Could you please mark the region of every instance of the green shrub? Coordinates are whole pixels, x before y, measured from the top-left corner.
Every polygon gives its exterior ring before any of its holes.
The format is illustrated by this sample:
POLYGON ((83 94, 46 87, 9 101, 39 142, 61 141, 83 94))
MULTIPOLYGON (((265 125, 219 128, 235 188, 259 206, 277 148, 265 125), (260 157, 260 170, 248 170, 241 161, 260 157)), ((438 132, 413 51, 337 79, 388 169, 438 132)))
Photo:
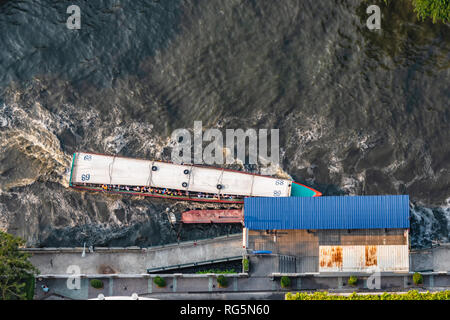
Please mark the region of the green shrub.
POLYGON ((282 288, 286 288, 290 286, 291 282, 291 279, 289 277, 285 276, 281 277, 281 286, 282 288))
POLYGON ((162 277, 158 276, 154 278, 154 282, 157 286, 161 288, 166 286, 166 282, 165 281, 162 277))
POLYGON ((220 287, 226 288, 228 285, 228 280, 225 276, 221 275, 220 274, 217 278, 217 281, 220 287))
POLYGON ((355 292, 348 296, 334 295, 327 292, 316 292, 312 293, 298 292, 294 294, 290 293, 290 292, 285 295, 285 300, 450 300, 450 290, 432 293, 428 292, 420 293, 416 290, 412 290, 402 294, 390 293, 385 293, 378 295, 371 294, 369 295, 359 295, 355 293, 355 292))
POLYGON ((423 277, 420 273, 416 272, 415 272, 413 276, 413 280, 414 284, 418 285, 423 283, 423 277))
POLYGON ((99 289, 103 288, 103 282, 101 280, 97 279, 91 279, 90 281, 90 285, 94 288, 99 289))
POLYGON ((249 259, 245 258, 244 258, 242 262, 243 266, 244 273, 245 272, 249 272, 249 259))
POLYGON ((348 282, 349 285, 354 286, 357 284, 358 280, 359 279, 355 276, 350 276, 348 282))

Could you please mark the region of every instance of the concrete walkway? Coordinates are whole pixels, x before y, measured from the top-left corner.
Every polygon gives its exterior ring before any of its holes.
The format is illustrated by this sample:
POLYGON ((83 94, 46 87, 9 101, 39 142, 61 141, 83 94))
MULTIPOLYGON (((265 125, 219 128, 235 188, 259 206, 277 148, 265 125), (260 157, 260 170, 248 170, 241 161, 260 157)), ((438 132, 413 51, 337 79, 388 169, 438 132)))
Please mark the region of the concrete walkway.
POLYGON ((145 274, 148 268, 155 268, 210 260, 227 258, 237 256, 242 256, 245 251, 242 247, 242 234, 232 235, 203 240, 185 242, 157 247, 143 248, 134 247, 128 248, 94 248, 94 252, 90 252, 86 249, 85 257, 82 257, 82 248, 50 248, 24 249, 32 254, 30 261, 40 270, 40 274, 47 275, 62 275, 72 273, 67 269, 71 266, 79 266, 81 274, 87 275, 106 274, 116 273, 121 274, 145 274))
POLYGON ((424 274, 424 285, 416 288, 412 281, 412 274, 400 275, 381 275, 380 290, 369 289, 367 285, 368 276, 359 276, 357 285, 353 288, 347 285, 348 276, 329 276, 313 275, 298 277, 291 277, 291 286, 287 289, 282 288, 280 284, 280 277, 260 277, 243 274, 225 275, 228 280, 228 285, 225 289, 218 286, 217 275, 199 275, 195 274, 187 275, 165 274, 167 275, 159 275, 165 279, 166 284, 164 288, 157 287, 154 282, 155 275, 144 275, 132 277, 124 277, 105 275, 98 279, 103 282, 103 289, 95 289, 90 284, 91 278, 85 277, 80 278, 80 285, 79 289, 71 289, 66 278, 42 277, 36 281, 35 299, 45 299, 56 296, 79 300, 97 298, 100 293, 106 297, 117 296, 130 296, 134 293, 144 297, 162 299, 193 299, 202 297, 206 299, 254 299, 258 297, 262 299, 277 299, 282 298, 284 293, 288 292, 324 290, 336 293, 350 293, 354 291, 363 292, 405 291, 413 289, 435 291, 450 290, 450 274, 424 274), (47 285, 50 289, 49 293, 45 293, 40 289, 43 284, 47 285))

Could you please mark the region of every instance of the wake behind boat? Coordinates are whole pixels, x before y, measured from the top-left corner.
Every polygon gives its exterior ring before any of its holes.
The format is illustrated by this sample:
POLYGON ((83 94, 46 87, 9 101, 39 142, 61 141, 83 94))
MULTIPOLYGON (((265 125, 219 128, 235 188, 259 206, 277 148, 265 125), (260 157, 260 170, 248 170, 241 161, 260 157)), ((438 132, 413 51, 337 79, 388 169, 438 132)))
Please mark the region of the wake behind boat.
POLYGON ((311 188, 289 180, 226 169, 186 164, 176 164, 172 163, 90 153, 77 152, 73 156, 70 178, 70 187, 78 189, 148 196, 181 200, 229 203, 243 203, 244 197, 277 197, 300 196, 321 196, 321 193, 311 188))

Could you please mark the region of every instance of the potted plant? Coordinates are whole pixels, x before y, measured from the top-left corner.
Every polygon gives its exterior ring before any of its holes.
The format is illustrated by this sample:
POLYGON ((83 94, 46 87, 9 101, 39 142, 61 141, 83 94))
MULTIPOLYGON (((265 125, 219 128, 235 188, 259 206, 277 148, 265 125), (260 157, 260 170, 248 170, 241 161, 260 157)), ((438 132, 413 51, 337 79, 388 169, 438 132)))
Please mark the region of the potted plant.
POLYGON ((219 275, 217 278, 217 280, 219 287, 224 288, 226 288, 228 285, 228 279, 223 275, 219 275))
POLYGON ((413 275, 413 281, 416 286, 420 286, 423 285, 423 277, 421 273, 417 272, 416 271, 413 275))
POLYGON ((281 287, 284 288, 288 288, 291 284, 291 279, 287 276, 282 276, 281 279, 280 284, 281 282, 281 287))
POLYGON ((156 287, 162 288, 166 286, 166 282, 165 282, 164 278, 160 277, 161 276, 156 276, 154 279, 154 283, 158 286, 156 287))
POLYGON ((243 263, 243 271, 244 273, 249 272, 249 259, 247 258, 243 258, 242 265, 243 263))
POLYGON ((101 280, 97 279, 91 279, 90 282, 90 284, 93 288, 98 289, 102 289, 103 287, 103 282, 101 280))
POLYGON ((355 276, 350 276, 348 282, 349 285, 352 286, 356 286, 357 282, 358 282, 358 278, 355 276))

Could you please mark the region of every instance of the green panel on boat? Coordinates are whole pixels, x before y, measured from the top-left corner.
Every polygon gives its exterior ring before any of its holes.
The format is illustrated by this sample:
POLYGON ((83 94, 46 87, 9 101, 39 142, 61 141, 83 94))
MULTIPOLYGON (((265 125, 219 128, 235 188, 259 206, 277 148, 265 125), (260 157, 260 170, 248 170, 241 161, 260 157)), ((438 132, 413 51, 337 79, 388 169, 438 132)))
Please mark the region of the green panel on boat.
POLYGON ((291 196, 294 197, 308 197, 321 196, 321 194, 320 192, 308 187, 298 183, 294 182, 293 182, 291 186, 291 196))

